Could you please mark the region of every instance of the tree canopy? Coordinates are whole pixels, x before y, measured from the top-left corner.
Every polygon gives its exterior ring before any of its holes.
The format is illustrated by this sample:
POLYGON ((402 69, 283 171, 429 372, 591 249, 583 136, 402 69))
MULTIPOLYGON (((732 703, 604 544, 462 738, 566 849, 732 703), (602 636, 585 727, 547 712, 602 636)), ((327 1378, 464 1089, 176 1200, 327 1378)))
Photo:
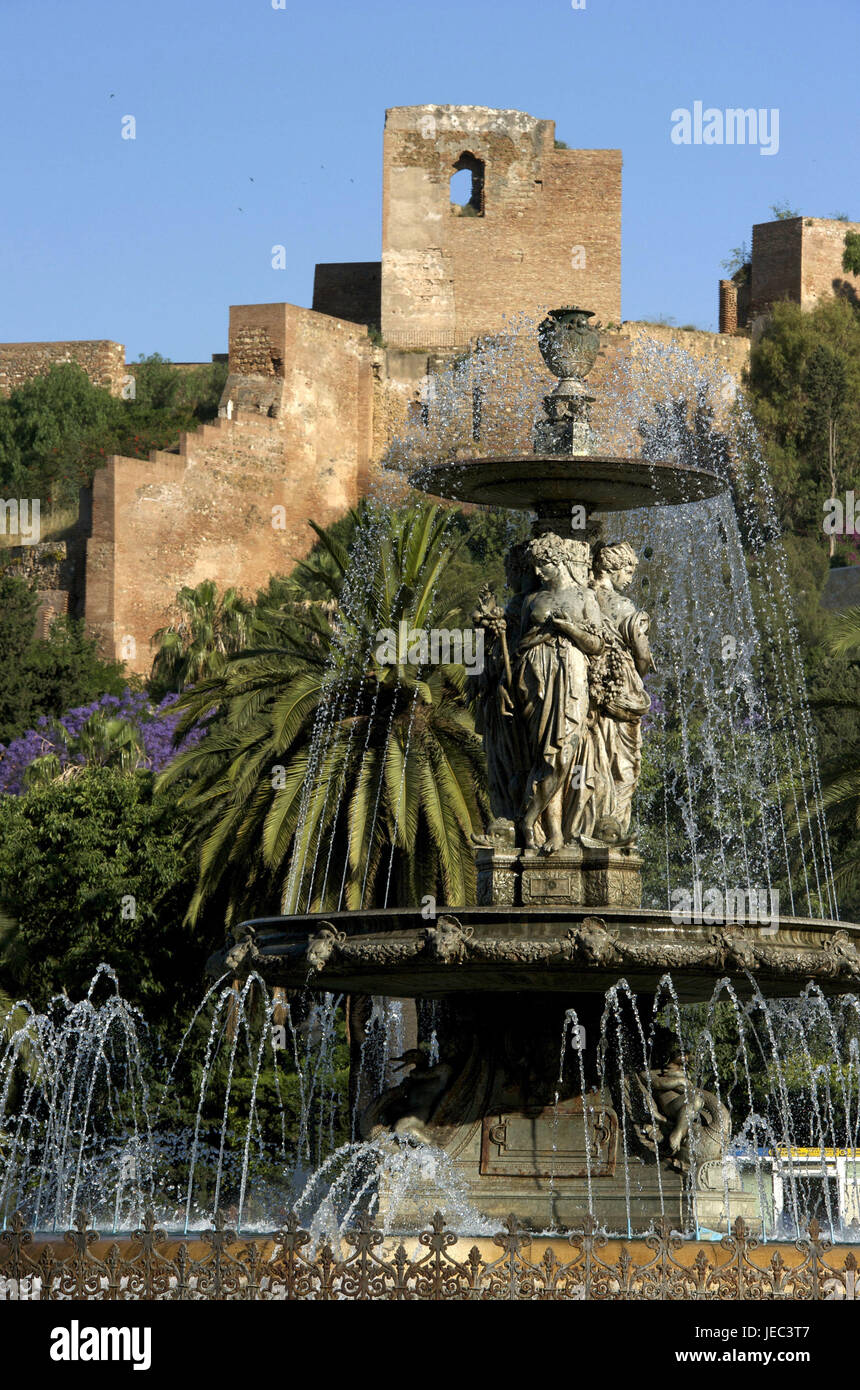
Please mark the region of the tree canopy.
POLYGON ((752 350, 748 381, 753 410, 768 461, 782 527, 798 536, 823 536, 824 499, 848 487, 860 468, 860 315, 850 303, 840 298, 823 302, 810 312, 793 303, 776 304, 770 321, 752 350))
POLYGON ((207 945, 200 929, 193 931, 182 923, 196 874, 183 849, 189 826, 173 795, 154 791, 152 774, 92 765, 76 777, 56 780, 16 797, 0 796, 0 905, 8 922, 0 949, 0 987, 43 1006, 53 993, 64 990, 74 997, 84 993, 99 963, 107 960, 119 974, 125 996, 145 1009, 149 1021, 167 1023, 187 1012, 201 997, 207 945))
POLYGON ((187 690, 178 703, 187 713, 180 731, 202 721, 209 731, 198 747, 179 757, 163 775, 162 785, 188 779, 182 800, 196 827, 201 875, 191 910, 192 918, 215 891, 227 892, 232 917, 254 904, 278 911, 282 902, 318 908, 338 903, 418 902, 426 893, 452 904, 467 901, 475 875, 469 835, 478 828, 485 791, 483 752, 465 696, 465 669, 455 664, 422 665, 407 657, 391 663, 379 655, 382 631, 446 626, 448 615, 439 607, 435 589, 451 558, 445 512, 426 504, 395 514, 365 508, 353 560, 364 566, 364 585, 347 590, 348 553, 338 541, 319 529, 320 547, 298 569, 303 583, 329 596, 257 611, 248 648, 229 657, 218 672, 187 690))
POLYGON ((95 470, 112 454, 146 458, 150 450, 174 447, 182 431, 191 429, 215 416, 226 376, 226 365, 218 363, 181 371, 155 353, 133 366, 134 398, 118 398, 91 382, 85 371, 75 363, 54 364, 50 370, 0 399, 0 495, 35 497, 54 508, 76 504, 79 487, 91 482, 95 470))

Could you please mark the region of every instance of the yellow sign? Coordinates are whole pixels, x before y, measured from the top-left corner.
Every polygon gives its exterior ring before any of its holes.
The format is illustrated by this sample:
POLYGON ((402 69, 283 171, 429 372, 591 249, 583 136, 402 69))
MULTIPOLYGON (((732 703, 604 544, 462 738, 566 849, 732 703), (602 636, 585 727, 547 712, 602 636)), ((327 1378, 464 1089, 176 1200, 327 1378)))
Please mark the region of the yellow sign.
POLYGON ((790 1150, 786 1148, 778 1148, 777 1153, 780 1158, 801 1158, 820 1159, 822 1155, 827 1159, 831 1158, 848 1157, 860 1162, 860 1150, 852 1148, 832 1148, 826 1147, 823 1151, 819 1148, 803 1147, 792 1147, 790 1150))

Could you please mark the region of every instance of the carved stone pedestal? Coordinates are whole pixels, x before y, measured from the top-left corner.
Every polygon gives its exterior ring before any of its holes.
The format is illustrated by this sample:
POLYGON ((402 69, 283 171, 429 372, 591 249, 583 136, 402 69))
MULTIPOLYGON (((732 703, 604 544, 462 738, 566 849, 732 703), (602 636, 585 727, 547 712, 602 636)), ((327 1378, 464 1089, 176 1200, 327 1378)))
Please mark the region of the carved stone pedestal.
POLYGON ((729 1203, 714 1129, 727 1131, 728 1115, 715 1113, 714 1096, 693 1089, 678 1103, 678 1084, 684 1077, 671 1062, 659 1071, 638 1070, 634 1038, 628 1033, 621 1047, 606 1047, 602 996, 538 996, 499 993, 491 998, 474 995, 443 1005, 438 1020, 439 1060, 432 1065, 420 1061, 404 1080, 384 1093, 362 1116, 362 1136, 378 1140, 390 1133, 400 1143, 429 1144, 445 1152, 445 1163, 416 1162, 414 1181, 402 1182, 403 1164, 392 1166, 398 1179, 381 1183, 379 1214, 393 1230, 419 1228, 440 1205, 439 1174, 452 1171, 474 1214, 499 1223, 511 1214, 536 1231, 579 1227, 591 1212, 610 1232, 644 1232, 663 1215, 678 1229, 691 1229, 695 1223, 724 1231, 739 1214, 754 1222, 758 1215, 755 1200, 741 1191, 735 1170, 727 1170, 729 1203), (619 1057, 629 1058, 630 1070, 621 1075, 616 1064, 619 1057), (600 1076, 608 1055, 612 1073, 600 1076), (699 1172, 694 1199, 692 1169, 699 1172))
MULTIPOLYGON (((606 1230, 624 1233, 630 1228, 643 1233, 662 1212, 679 1229, 689 1222, 689 1202, 682 1174, 672 1171, 663 1172, 637 1155, 628 1159, 626 1181, 619 1119, 610 1100, 596 1092, 548 1106, 499 1107, 471 1123, 437 1135, 464 1186, 472 1213, 495 1226, 511 1214, 532 1231, 580 1228, 589 1212, 594 1212, 606 1230)), ((384 1181, 380 1195, 380 1217, 392 1228, 400 1230, 418 1228, 440 1204, 440 1190, 434 1179, 420 1179, 406 1187, 384 1181)))
POLYGON ((641 869, 643 861, 633 846, 607 846, 598 848, 571 846, 550 855, 537 852, 492 846, 476 850, 478 904, 482 906, 526 906, 530 904, 591 907, 608 906, 640 907, 642 899, 641 869))

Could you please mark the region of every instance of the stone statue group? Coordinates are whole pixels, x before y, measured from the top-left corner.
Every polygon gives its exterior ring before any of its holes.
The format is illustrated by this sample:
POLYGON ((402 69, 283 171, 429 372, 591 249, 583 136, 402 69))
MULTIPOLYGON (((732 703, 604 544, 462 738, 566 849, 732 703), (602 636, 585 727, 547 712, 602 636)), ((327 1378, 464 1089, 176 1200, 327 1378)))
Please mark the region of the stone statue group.
POLYGON ((639 561, 629 543, 595 545, 546 533, 511 548, 506 558, 506 577, 513 595, 503 611, 485 589, 472 620, 486 631, 484 671, 474 678, 487 757, 492 820, 488 840, 513 827, 521 847, 551 853, 569 845, 628 844, 633 795, 641 768, 641 719, 651 706, 642 679, 653 667, 648 638, 649 616, 624 595, 639 561))

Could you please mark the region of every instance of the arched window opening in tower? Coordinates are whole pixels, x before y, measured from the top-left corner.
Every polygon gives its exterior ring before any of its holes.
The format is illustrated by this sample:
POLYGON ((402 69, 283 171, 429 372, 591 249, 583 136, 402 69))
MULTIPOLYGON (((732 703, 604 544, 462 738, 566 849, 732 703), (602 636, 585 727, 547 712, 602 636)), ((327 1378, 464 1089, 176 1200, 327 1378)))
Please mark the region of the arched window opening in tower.
POLYGON ((453 166, 454 170, 450 183, 450 206, 452 215, 478 217, 484 215, 484 183, 485 167, 484 162, 468 152, 464 152, 453 166))

